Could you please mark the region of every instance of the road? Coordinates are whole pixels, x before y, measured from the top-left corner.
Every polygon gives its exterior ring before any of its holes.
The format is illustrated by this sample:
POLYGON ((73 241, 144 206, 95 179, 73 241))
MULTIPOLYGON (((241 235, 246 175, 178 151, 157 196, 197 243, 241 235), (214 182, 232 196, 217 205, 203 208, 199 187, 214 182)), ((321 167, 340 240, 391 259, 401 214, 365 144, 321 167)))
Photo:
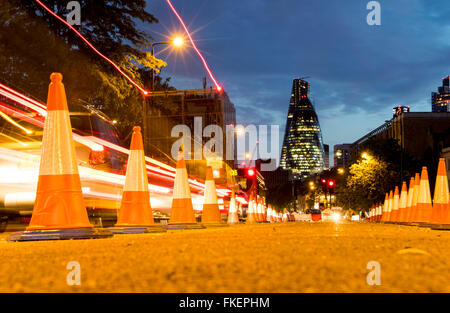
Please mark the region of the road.
POLYGON ((5 241, 6 234, 0 234, 0 292, 240 292, 450 292, 450 232, 438 231, 416 227, 362 223, 299 223, 244 225, 198 230, 175 230, 160 234, 120 235, 107 239, 68 241, 30 242, 15 243, 5 241), (81 269, 81 286, 67 286, 66 277, 69 272, 65 267, 70 260, 79 262, 81 269), (381 285, 368 285, 366 279, 368 273, 367 264, 372 260, 380 263, 381 285))

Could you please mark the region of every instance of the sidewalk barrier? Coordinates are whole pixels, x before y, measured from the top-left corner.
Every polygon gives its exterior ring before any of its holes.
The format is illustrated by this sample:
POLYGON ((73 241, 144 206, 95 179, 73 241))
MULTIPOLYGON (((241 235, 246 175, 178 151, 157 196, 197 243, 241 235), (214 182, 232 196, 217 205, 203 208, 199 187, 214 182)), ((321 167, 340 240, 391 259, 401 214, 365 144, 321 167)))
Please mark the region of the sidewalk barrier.
POLYGON ((126 172, 125 184, 124 185, 120 209, 118 215, 117 222, 114 227, 108 228, 112 233, 117 234, 151 233, 158 232, 163 232, 167 230, 164 227, 154 222, 153 214, 150 202, 150 193, 148 187, 148 179, 145 161, 145 157, 141 130, 139 126, 135 126, 133 130, 126 172))
POLYGON ((47 106, 47 114, 44 125, 39 173, 35 203, 30 223, 24 232, 13 233, 6 240, 11 241, 27 241, 100 238, 111 237, 112 233, 104 229, 96 229, 90 224, 83 198, 81 184, 72 135, 72 131, 64 86, 62 82, 62 73, 52 73, 50 77, 51 81, 48 91, 47 106))

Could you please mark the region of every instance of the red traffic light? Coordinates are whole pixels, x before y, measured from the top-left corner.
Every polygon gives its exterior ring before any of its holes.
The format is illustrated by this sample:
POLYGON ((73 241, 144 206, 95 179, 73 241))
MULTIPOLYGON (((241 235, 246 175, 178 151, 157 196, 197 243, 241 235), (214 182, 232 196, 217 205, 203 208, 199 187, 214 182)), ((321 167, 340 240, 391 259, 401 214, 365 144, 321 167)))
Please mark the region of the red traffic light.
POLYGON ((328 183, 330 187, 333 187, 335 183, 333 180, 330 180, 328 183))
POLYGON ((255 174, 255 170, 250 168, 250 169, 247 170, 247 176, 249 177, 253 177, 255 174))
POLYGON ((322 183, 326 183, 326 180, 324 179, 322 179, 322 183))

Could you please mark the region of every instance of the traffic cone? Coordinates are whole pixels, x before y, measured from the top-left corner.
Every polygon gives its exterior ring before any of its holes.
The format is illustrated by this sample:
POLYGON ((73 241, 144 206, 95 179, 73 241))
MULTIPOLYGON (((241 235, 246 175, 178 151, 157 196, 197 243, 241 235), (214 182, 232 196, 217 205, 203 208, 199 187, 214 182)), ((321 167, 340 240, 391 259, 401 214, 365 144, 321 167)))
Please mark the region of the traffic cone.
POLYGON ((257 222, 255 216, 255 204, 253 198, 253 194, 251 194, 249 198, 247 213, 246 225, 247 224, 252 224, 257 222))
POLYGON ((164 232, 165 230, 162 226, 155 224, 152 210, 150 202, 150 193, 148 187, 148 179, 146 167, 142 136, 139 126, 135 126, 133 130, 126 174, 125 183, 122 196, 121 205, 115 226, 108 229, 115 234, 147 233, 152 232, 164 232))
POLYGON ((272 223, 273 221, 273 210, 270 204, 269 203, 267 214, 267 221, 272 223))
POLYGON ((401 223, 403 224, 408 223, 408 217, 410 214, 411 209, 413 201, 414 181, 414 177, 411 177, 410 180, 409 187, 407 195, 407 200, 405 209, 402 211, 399 218, 401 223))
POLYGON ((227 224, 238 224, 240 223, 236 205, 235 193, 234 189, 232 192, 232 196, 231 196, 229 208, 227 224))
POLYGON ((256 222, 260 222, 261 221, 260 219, 261 215, 260 210, 260 205, 259 200, 256 200, 254 206, 254 215, 256 222))
POLYGON ((382 211, 382 216, 381 221, 384 222, 385 222, 387 217, 387 212, 388 202, 389 196, 387 192, 385 195, 385 198, 382 211))
POLYGON ((404 221, 405 209, 406 211, 408 197, 407 186, 406 182, 404 181, 402 184, 402 189, 400 195, 399 204, 399 208, 397 217, 396 222, 399 223, 403 223, 404 221))
POLYGON ((415 222, 422 224, 426 224, 430 221, 432 212, 432 207, 431 194, 430 190, 428 177, 427 168, 424 166, 422 169, 420 184, 419 195, 417 205, 417 221, 415 222))
POLYGON ((386 220, 385 222, 389 223, 390 221, 393 203, 393 193, 392 189, 389 193, 387 204, 386 213, 386 220))
POLYGON ((212 167, 208 166, 206 170, 206 175, 204 196, 204 200, 202 216, 202 223, 206 226, 227 226, 227 224, 222 222, 221 214, 220 212, 217 198, 216 187, 213 175, 212 167))
POLYGON ((393 199, 392 202, 392 207, 390 215, 390 222, 397 222, 398 217, 399 203, 399 190, 397 185, 395 188, 393 199))
POLYGON ((434 194, 433 203, 432 214, 430 222, 433 226, 433 229, 450 229, 450 216, 449 189, 447 176, 447 172, 444 158, 440 158, 438 168, 435 187, 434 194))
POLYGON ((419 195, 420 183, 420 174, 416 173, 414 180, 413 196, 413 200, 412 204, 411 209, 408 216, 408 223, 413 225, 416 221, 417 217, 417 204, 419 195))
POLYGON ((378 205, 377 221, 378 222, 380 222, 382 217, 382 204, 381 201, 378 205))
POLYGON ((50 77, 51 81, 48 91, 47 106, 47 114, 44 124, 39 175, 35 202, 31 220, 29 225, 24 232, 10 234, 9 241, 51 240, 66 239, 80 239, 109 237, 113 234, 106 230, 94 229, 89 221, 83 198, 74 145, 72 135, 72 131, 66 97, 64 86, 62 82, 62 73, 52 73, 50 77))
POLYGON ((174 186, 171 212, 169 222, 167 226, 168 229, 191 229, 204 228, 204 226, 197 223, 192 203, 190 188, 188 180, 188 176, 184 157, 182 151, 179 151, 178 156, 174 186))

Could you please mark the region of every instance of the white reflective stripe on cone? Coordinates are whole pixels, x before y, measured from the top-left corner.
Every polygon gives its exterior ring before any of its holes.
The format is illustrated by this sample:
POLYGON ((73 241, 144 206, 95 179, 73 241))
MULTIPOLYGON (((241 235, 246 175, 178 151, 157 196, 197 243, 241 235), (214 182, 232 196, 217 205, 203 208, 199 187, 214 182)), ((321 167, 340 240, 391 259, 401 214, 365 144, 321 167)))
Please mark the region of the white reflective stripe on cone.
POLYGON ((218 203, 217 196, 215 188, 215 182, 212 180, 207 180, 205 183, 205 187, 204 204, 216 204, 218 203))
POLYGON ((188 182, 188 177, 186 168, 177 168, 176 171, 176 175, 173 192, 173 198, 176 199, 184 199, 191 198, 190 188, 188 182))
POLYGON ((45 119, 44 130, 42 141, 42 148, 39 175, 57 175, 78 174, 78 170, 74 145, 72 137, 72 132, 69 115, 68 111, 62 110, 48 111, 45 119))
POLYGON ((229 209, 229 213, 234 213, 238 212, 236 210, 235 202, 234 199, 231 199, 230 202, 229 209))
POLYGON ((123 191, 144 191, 144 192, 148 191, 148 180, 147 173, 145 165, 145 160, 144 151, 140 150, 130 150, 126 174, 125 184, 123 191))
POLYGON ((425 180, 421 179, 420 184, 419 195, 418 199, 418 203, 431 203, 431 199, 430 190, 428 184, 429 183, 428 180, 425 180))

